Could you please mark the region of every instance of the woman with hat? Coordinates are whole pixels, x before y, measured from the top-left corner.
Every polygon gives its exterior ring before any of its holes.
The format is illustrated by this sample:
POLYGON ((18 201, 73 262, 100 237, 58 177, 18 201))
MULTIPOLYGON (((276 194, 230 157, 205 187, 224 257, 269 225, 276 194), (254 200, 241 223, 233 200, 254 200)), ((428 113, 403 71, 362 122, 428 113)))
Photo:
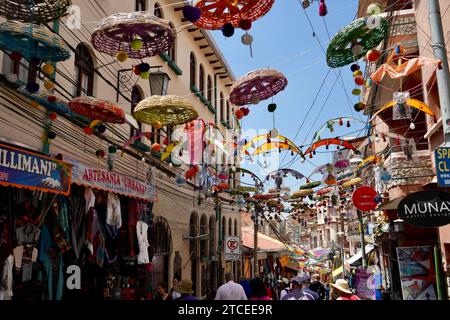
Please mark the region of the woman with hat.
POLYGON ((182 296, 175 300, 199 300, 198 298, 192 295, 193 293, 193 289, 192 291, 193 284, 191 280, 187 279, 183 279, 178 285, 178 287, 176 289, 177 292, 181 294, 181 295, 182 296))
POLYGON ((331 295, 333 298, 333 300, 360 300, 359 296, 354 295, 352 291, 349 289, 349 285, 347 281, 343 279, 338 279, 335 283, 331 285, 333 289, 331 295))
POLYGON ((281 280, 278 280, 280 292, 279 299, 281 300, 285 294, 286 295, 289 291, 289 283, 290 283, 288 279, 283 277, 281 280))

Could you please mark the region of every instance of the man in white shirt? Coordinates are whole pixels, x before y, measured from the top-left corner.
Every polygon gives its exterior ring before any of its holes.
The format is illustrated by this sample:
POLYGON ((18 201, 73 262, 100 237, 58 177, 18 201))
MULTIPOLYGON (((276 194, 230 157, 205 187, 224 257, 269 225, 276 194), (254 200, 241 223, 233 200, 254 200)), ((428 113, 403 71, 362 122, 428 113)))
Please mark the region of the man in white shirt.
POLYGON ((234 275, 231 271, 225 275, 226 283, 219 287, 216 294, 215 300, 247 300, 247 297, 243 288, 240 284, 234 282, 234 275))

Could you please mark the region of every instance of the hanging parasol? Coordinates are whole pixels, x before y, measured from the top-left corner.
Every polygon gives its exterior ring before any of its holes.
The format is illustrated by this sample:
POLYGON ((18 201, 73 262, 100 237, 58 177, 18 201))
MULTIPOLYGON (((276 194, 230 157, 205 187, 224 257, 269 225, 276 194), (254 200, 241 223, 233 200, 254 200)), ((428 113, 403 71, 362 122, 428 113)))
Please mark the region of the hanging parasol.
POLYGON ((293 192, 291 199, 297 199, 301 197, 305 197, 314 193, 314 190, 312 189, 304 189, 293 192))
POLYGON ((125 113, 122 109, 111 102, 91 97, 78 97, 69 101, 68 105, 72 112, 85 117, 91 120, 98 120, 102 122, 123 124, 125 121, 125 113))
POLYGON ((42 61, 53 62, 63 61, 70 58, 70 52, 68 47, 60 36, 50 31, 47 27, 43 26, 15 21, 9 21, 0 23, 0 48, 9 52, 18 52, 27 60, 37 59, 42 61))
POLYGON ((197 118, 199 114, 193 108, 192 103, 188 100, 181 97, 170 95, 165 96, 152 96, 143 100, 137 105, 133 114, 134 118, 139 122, 146 123, 151 125, 158 123, 162 126, 173 126, 187 123, 197 118))
POLYGON ((316 182, 311 182, 301 186, 300 187, 299 189, 301 190, 306 189, 312 189, 317 187, 321 185, 322 183, 319 181, 314 181, 316 182))
POLYGON ((374 163, 378 162, 379 160, 378 156, 374 155, 373 155, 366 158, 357 166, 357 170, 355 171, 359 171, 362 168, 366 166, 367 164, 374 163))
POLYGON ((305 155, 306 155, 314 151, 319 147, 324 146, 335 145, 340 146, 347 149, 356 150, 354 146, 350 143, 348 141, 341 139, 333 138, 331 139, 324 139, 316 142, 311 146, 309 147, 305 153, 305 155))
POLYGON ((260 100, 265 100, 274 96, 281 91, 284 90, 287 85, 288 81, 282 73, 273 69, 261 69, 249 73, 235 82, 231 88, 230 101, 233 105, 241 106, 249 104, 257 104, 260 100))
POLYGON ((277 175, 280 175, 286 177, 288 174, 293 176, 293 177, 297 179, 302 179, 306 177, 301 173, 295 170, 287 168, 282 168, 273 172, 266 176, 266 180, 269 180, 270 178, 274 179, 277 175))
POLYGON ((330 193, 333 192, 334 188, 330 187, 326 187, 326 188, 321 189, 316 192, 316 195, 321 196, 321 195, 325 195, 330 193))
POLYGON ((343 189, 344 188, 347 188, 355 186, 361 184, 363 181, 363 179, 358 177, 359 178, 354 178, 342 184, 343 189))
POLYGON ((345 122, 347 127, 350 127, 350 122, 357 122, 366 124, 366 122, 360 120, 355 118, 349 117, 342 117, 340 118, 330 119, 317 131, 315 133, 312 140, 313 143, 318 141, 321 140, 321 137, 323 133, 328 129, 330 133, 334 132, 336 125, 343 126, 345 122))
POLYGON ((252 156, 254 156, 263 153, 276 150, 277 151, 285 150, 289 150, 300 155, 301 155, 301 151, 296 148, 292 148, 291 145, 284 142, 280 142, 274 141, 276 142, 265 143, 260 146, 253 152, 252 156))
POLYGON ((366 18, 362 17, 354 21, 339 31, 332 39, 329 44, 327 51, 327 62, 328 66, 335 68, 344 66, 356 61, 363 57, 370 50, 378 46, 386 37, 388 33, 389 25, 385 19, 380 18, 380 27, 369 29, 366 23, 366 18), (356 45, 359 48, 355 49, 356 45))
POLYGON ((131 13, 118 13, 105 18, 100 21, 92 34, 91 41, 94 47, 100 52, 105 53, 111 56, 115 56, 119 53, 126 53, 127 57, 135 59, 141 59, 153 56, 169 50, 173 46, 176 36, 168 22, 153 15, 146 12, 133 12, 131 13))
MULTIPOLYGON (((412 98, 406 100, 406 104, 429 115, 436 121, 436 117, 435 115, 429 106, 427 106, 424 102, 414 99, 410 99, 412 98)), ((397 101, 394 100, 386 104, 373 115, 370 121, 373 121, 377 115, 389 108, 393 107, 397 105, 397 101)))
POLYGON ((254 22, 268 13, 276 0, 236 0, 232 1, 226 0, 202 0, 196 3, 196 7, 201 10, 201 17, 194 24, 200 28, 210 30, 220 30, 225 24, 230 23, 235 27, 239 27, 241 21, 245 21, 254 22))
POLYGON ((59 98, 53 95, 43 91, 40 91, 36 93, 30 93, 25 87, 21 87, 16 90, 31 100, 36 102, 50 111, 55 112, 62 114, 69 114, 70 110, 66 102, 59 98))
POLYGON ((405 77, 417 71, 421 70, 422 67, 427 66, 435 66, 436 69, 441 63, 441 61, 437 59, 418 56, 417 57, 407 56, 397 53, 398 51, 403 52, 403 48, 401 47, 393 50, 386 62, 378 68, 375 72, 371 74, 371 78, 374 82, 379 84, 387 76, 391 79, 400 79, 405 77))
POLYGON ((71 5, 71 0, 0 0, 0 15, 10 20, 14 20, 29 23, 42 24, 55 21, 64 16, 68 13, 68 9, 71 5))
MULTIPOLYGON (((243 145, 241 149, 241 153, 249 154, 249 149, 252 148, 256 148, 256 144, 260 142, 261 141, 267 141, 270 136, 270 134, 262 134, 253 138, 244 145, 243 145)), ((295 143, 286 137, 279 134, 276 138, 280 141, 283 141, 284 143, 289 145, 292 150, 296 150, 301 152, 295 144, 295 143)))

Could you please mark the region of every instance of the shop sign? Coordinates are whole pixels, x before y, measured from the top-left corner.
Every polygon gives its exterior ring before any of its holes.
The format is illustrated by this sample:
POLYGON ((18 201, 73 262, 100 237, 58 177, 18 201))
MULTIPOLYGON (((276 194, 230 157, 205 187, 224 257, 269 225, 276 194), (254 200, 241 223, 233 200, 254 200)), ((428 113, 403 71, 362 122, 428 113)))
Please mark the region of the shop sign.
POLYGON ((232 236, 226 236, 225 239, 225 260, 228 261, 239 261, 240 259, 240 237, 232 236))
POLYGON ((397 210, 399 217, 410 224, 421 227, 439 227, 450 223, 450 193, 439 191, 423 191, 421 192, 413 193, 404 198, 399 204, 397 210))
POLYGON ((6 145, 0 144, 0 185, 37 190, 59 194, 68 195, 70 191, 71 177, 71 167, 68 163, 52 158, 6 145))
POLYGON ((437 182, 440 187, 450 187, 450 147, 440 147, 435 150, 435 160, 436 168, 437 182))
POLYGON ((72 175, 72 179, 74 183, 90 187, 95 189, 99 189, 135 198, 142 199, 149 201, 156 201, 156 187, 145 183, 128 176, 100 168, 95 168, 89 167, 72 160, 69 161, 73 164, 72 175))

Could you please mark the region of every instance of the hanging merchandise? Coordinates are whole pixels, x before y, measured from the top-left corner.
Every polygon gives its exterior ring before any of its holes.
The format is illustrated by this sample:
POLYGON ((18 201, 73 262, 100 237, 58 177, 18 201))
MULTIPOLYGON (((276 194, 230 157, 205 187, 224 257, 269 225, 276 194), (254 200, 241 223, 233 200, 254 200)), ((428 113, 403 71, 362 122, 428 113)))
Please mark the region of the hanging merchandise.
POLYGON ((278 93, 284 90, 288 83, 288 81, 282 73, 273 69, 263 69, 259 70, 253 71, 235 81, 230 90, 230 102, 235 105, 240 106, 251 104, 256 104, 263 100, 265 100, 274 96, 278 93))
POLYGON ((160 53, 168 51, 173 45, 175 41, 176 35, 168 22, 153 15, 142 11, 141 12, 123 13, 118 13, 103 19, 98 23, 91 37, 91 42, 98 51, 109 55, 122 62, 128 58, 137 59, 142 59, 156 55, 160 53))
POLYGON ((354 21, 349 25, 340 30, 331 40, 327 50, 327 65, 333 68, 341 67, 356 61, 362 57, 370 50, 376 47, 386 37, 389 28, 388 23, 385 19, 380 18, 380 27, 375 28, 368 27, 366 18, 362 17, 354 21))
POLYGON ((326 16, 328 12, 327 7, 325 3, 325 0, 319 0, 319 16, 323 16, 322 17, 326 16))
POLYGON ((68 14, 68 10, 71 5, 71 0, 2 0, 0 3, 0 15, 10 20, 15 20, 28 23, 44 24, 47 23, 52 22, 68 14))

